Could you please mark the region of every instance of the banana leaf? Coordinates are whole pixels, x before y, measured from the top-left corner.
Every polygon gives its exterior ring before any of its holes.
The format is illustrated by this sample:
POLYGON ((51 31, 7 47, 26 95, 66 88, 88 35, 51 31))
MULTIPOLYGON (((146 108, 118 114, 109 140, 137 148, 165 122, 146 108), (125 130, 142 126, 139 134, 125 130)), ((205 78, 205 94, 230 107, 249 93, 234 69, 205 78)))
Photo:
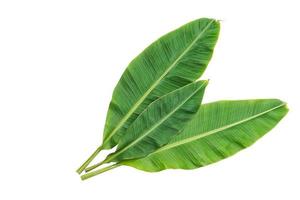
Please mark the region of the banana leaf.
POLYGON ((124 162, 122 164, 134 167, 138 169, 151 172, 160 171, 166 169, 192 169, 208 165, 228 157, 251 145, 269 131, 285 116, 288 111, 285 103, 276 99, 267 99, 263 100, 222 101, 202 105, 200 110, 195 117, 186 127, 182 133, 175 137, 167 144, 145 158, 124 162))
POLYGON ((120 162, 124 160, 133 159, 144 157, 150 153, 161 147, 169 142, 171 138, 178 134, 197 112, 200 106, 206 85, 207 85, 207 81, 199 81, 190 84, 165 95, 152 103, 148 107, 132 124, 127 130, 124 136, 120 141, 116 151, 108 156, 104 161, 90 168, 86 168, 89 170, 95 168, 104 163, 113 162, 120 162))
POLYGON ((219 22, 213 19, 202 18, 191 22, 175 30, 160 38, 148 47, 131 62, 123 74, 114 90, 111 102, 108 111, 105 125, 102 149, 109 149, 115 146, 128 127, 149 104, 158 98, 174 90, 197 80, 203 73, 212 55, 219 33, 219 22))
POLYGON ((113 92, 112 98, 107 113, 102 143, 81 167, 76 171, 80 174, 102 149, 109 149, 117 145, 121 137, 125 134, 126 130, 131 124, 149 104, 164 95, 172 91, 195 81, 203 74, 212 56, 214 47, 217 41, 220 29, 220 23, 214 19, 202 18, 191 22, 163 36, 149 46, 140 54, 134 59, 130 63, 117 84, 113 92))
POLYGON ((221 101, 202 105, 195 117, 187 124, 182 132, 171 139, 169 143, 159 148, 144 158, 128 160, 116 163, 102 169, 93 171, 82 176, 83 180, 120 166, 125 165, 133 167, 137 169, 149 172, 155 172, 167 169, 193 169, 205 166, 216 162, 226 158, 248 147, 254 143, 260 138, 277 125, 282 118, 287 114, 288 110, 286 103, 276 99, 261 99, 257 100, 221 101))

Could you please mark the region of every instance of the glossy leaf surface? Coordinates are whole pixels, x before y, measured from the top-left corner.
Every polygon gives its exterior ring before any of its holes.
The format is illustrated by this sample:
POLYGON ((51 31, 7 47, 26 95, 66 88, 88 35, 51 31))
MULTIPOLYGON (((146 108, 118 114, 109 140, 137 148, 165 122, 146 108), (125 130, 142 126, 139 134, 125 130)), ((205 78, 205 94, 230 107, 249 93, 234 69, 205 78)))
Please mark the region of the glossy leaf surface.
POLYGON ((115 153, 109 155, 105 161, 106 162, 119 162, 123 160, 145 157, 145 156, 166 144, 170 141, 170 139, 182 131, 184 127, 192 118, 197 112, 201 104, 202 99, 207 82, 208 81, 201 81, 193 83, 169 93, 150 104, 148 108, 137 118, 127 130, 126 134, 121 140, 115 153))
POLYGON ((122 164, 134 167, 141 170, 152 172, 167 169, 192 169, 204 166, 218 161, 228 157, 249 146, 269 131, 285 116, 288 111, 285 103, 279 100, 273 99, 266 99, 264 100, 221 101, 202 105, 199 111, 192 121, 188 123, 182 133, 176 136, 166 145, 156 150, 156 151, 144 158, 122 162, 122 164))
POLYGON ((201 76, 212 56, 213 50, 217 40, 219 32, 219 22, 213 19, 202 18, 191 22, 171 32, 160 38, 148 47, 130 63, 120 79, 113 92, 112 99, 108 111, 105 125, 102 149, 107 149, 111 148, 117 144, 120 138, 125 132, 130 125, 149 104, 158 98, 174 90, 193 82, 201 76))

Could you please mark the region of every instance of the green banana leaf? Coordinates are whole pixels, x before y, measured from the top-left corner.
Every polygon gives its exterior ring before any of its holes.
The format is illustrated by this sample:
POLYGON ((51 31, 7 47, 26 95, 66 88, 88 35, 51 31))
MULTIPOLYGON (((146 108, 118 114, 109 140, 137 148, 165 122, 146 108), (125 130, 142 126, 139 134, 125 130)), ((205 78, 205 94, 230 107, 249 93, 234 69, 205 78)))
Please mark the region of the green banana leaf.
POLYGON ((104 163, 113 162, 119 162, 124 160, 133 159, 144 157, 150 153, 161 147, 169 142, 171 138, 178 134, 197 112, 201 104, 202 99, 207 82, 208 81, 197 81, 174 91, 162 97, 150 104, 147 108, 132 124, 127 130, 126 134, 124 136, 120 141, 116 151, 108 156, 104 161, 92 167, 92 169, 95 168, 104 163))
POLYGON ((221 101, 202 105, 196 116, 185 127, 182 133, 176 136, 166 145, 156 150, 156 151, 144 158, 117 163, 114 167, 122 165, 127 165, 145 171, 154 172, 169 169, 192 169, 204 166, 218 161, 228 157, 249 146, 269 131, 287 114, 288 110, 285 103, 279 100, 273 99, 266 99, 264 100, 221 101))
POLYGON ((102 144, 96 150, 76 171, 80 174, 97 155, 103 149, 109 149, 115 146, 131 124, 148 105, 160 97, 172 91, 195 81, 203 74, 212 56, 214 47, 218 38, 220 27, 219 22, 213 19, 203 18, 191 22, 163 36, 153 43, 148 47, 130 63, 120 79, 113 92, 112 99, 110 103, 106 118, 102 144))
POLYGON ((174 90, 197 80, 202 74, 212 56, 213 50, 217 40, 219 32, 219 22, 213 19, 202 18, 191 22, 171 32, 160 38, 148 47, 131 62, 123 74, 113 92, 112 99, 107 114, 102 145, 101 149, 109 149, 117 145, 120 138, 125 132, 130 125, 149 104, 158 98, 174 90))

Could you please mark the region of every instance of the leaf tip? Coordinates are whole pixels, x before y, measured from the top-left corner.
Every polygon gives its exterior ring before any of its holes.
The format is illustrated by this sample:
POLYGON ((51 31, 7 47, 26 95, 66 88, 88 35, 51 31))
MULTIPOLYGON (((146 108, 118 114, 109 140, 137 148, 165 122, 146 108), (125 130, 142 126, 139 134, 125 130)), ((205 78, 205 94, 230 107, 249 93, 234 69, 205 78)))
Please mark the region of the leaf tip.
POLYGON ((205 88, 208 84, 210 80, 211 79, 208 79, 203 81, 203 85, 205 88))
POLYGON ((282 104, 283 106, 286 110, 287 113, 289 110, 290 110, 288 105, 286 101, 285 103, 283 100, 282 104))

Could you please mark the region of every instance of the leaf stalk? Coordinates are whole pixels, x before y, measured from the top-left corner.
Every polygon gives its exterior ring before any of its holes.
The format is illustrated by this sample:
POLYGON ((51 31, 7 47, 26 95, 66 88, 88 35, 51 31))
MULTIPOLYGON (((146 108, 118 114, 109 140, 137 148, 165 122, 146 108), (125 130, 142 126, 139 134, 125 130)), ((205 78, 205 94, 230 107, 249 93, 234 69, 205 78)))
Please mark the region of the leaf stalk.
POLYGON ((102 146, 99 146, 87 160, 75 171, 79 174, 80 174, 85 170, 90 163, 101 151, 103 149, 102 146))
POLYGON ((115 168, 121 166, 121 164, 119 163, 115 163, 115 164, 108 166, 98 170, 93 171, 89 173, 82 175, 81 178, 83 180, 85 180, 100 174, 115 168))

